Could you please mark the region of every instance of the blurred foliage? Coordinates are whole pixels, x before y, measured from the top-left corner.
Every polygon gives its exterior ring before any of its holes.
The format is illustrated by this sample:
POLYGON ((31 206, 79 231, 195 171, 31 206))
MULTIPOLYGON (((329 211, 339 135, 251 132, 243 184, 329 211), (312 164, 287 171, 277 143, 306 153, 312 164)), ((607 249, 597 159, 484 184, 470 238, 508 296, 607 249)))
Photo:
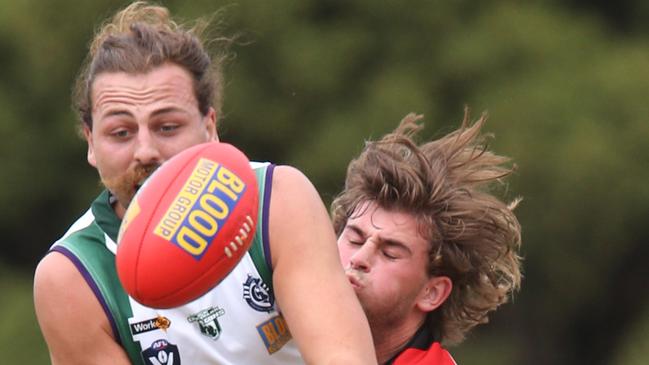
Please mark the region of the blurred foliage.
POLYGON ((0 353, 3 363, 12 364, 46 364, 49 360, 47 349, 39 330, 33 309, 31 277, 23 275, 16 275, 0 262, 0 291, 2 295, 0 299, 0 312, 2 316, 2 325, 0 325, 0 353))
MULTIPOLYGON (((507 198, 525 197, 517 211, 524 230, 525 281, 514 302, 495 313, 490 324, 476 329, 463 345, 451 350, 461 364, 557 364, 561 363, 640 364, 649 356, 649 300, 647 286, 648 235, 643 222, 649 214, 649 154, 648 139, 649 55, 649 5, 642 1, 540 1, 487 0, 483 1, 258 0, 185 2, 180 0, 163 2, 176 14, 188 19, 222 10, 226 34, 241 34, 226 71, 226 98, 220 128, 221 139, 241 146, 252 158, 296 165, 311 177, 327 203, 341 189, 347 162, 362 149, 364 139, 377 137, 392 129, 410 111, 426 114, 426 137, 437 137, 459 125, 464 105, 470 106, 475 117, 485 109, 491 115, 485 129, 496 134, 491 146, 497 152, 513 157, 519 168, 507 189, 507 198)), ((70 108, 69 92, 95 26, 127 2, 102 0, 87 2, 57 0, 47 7, 34 0, 15 2, 0 0, 0 132, 3 137, 0 201, 3 217, 0 228, 5 236, 2 260, 12 267, 2 269, 0 308, 9 320, 0 327, 0 352, 8 363, 44 363, 47 356, 31 310, 30 277, 37 260, 83 211, 100 188, 96 174, 85 162, 85 145, 75 132, 75 117, 70 108)))

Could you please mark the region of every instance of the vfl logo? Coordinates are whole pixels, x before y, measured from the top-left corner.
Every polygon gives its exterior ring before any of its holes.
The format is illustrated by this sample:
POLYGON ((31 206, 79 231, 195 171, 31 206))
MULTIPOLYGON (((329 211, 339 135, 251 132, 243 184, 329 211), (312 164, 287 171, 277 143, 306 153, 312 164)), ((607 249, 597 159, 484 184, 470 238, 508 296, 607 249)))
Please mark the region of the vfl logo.
POLYGON ((225 167, 209 159, 201 158, 171 205, 156 226, 153 233, 177 245, 199 261, 216 236, 232 211, 236 206, 246 187, 245 183, 236 175, 225 167))
POLYGON ((130 324, 130 330, 133 336, 143 333, 155 330, 160 329, 164 331, 170 327, 171 321, 167 318, 163 316, 158 316, 158 317, 143 321, 135 323, 130 324))
POLYGON ((282 315, 278 315, 264 322, 257 326, 258 333, 259 333, 269 354, 272 354, 281 349, 292 338, 285 320, 282 315))
POLYGON ((170 343, 163 339, 154 341, 150 347, 142 352, 143 359, 147 365, 180 365, 181 363, 177 346, 170 343))
POLYGON ((261 278, 254 278, 249 273, 246 281, 243 285, 243 297, 249 305, 249 306, 258 311, 263 312, 270 312, 273 310, 274 302, 274 297, 267 285, 263 282, 261 278))
POLYGON ((190 323, 197 322, 199 326, 201 333, 213 339, 213 340, 217 340, 221 334, 222 330, 218 321, 217 318, 225 314, 224 309, 216 307, 210 307, 210 308, 203 310, 196 314, 191 315, 187 319, 190 323))

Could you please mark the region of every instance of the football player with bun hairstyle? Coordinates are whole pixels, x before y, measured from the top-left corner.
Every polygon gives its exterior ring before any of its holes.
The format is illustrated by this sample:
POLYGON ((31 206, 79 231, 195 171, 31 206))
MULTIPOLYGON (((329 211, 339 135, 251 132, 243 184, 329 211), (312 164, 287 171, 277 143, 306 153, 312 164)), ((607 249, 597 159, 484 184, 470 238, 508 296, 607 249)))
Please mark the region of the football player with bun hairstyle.
POLYGON ((521 281, 521 265, 518 253, 521 242, 519 222, 513 212, 518 199, 509 204, 496 197, 493 190, 514 168, 508 166, 509 159, 490 152, 480 131, 486 119, 484 115, 471 126, 467 112, 461 128, 437 140, 417 144, 413 139, 422 126, 418 122, 422 116, 411 114, 403 119, 396 130, 377 141, 367 142, 363 152, 348 166, 345 189, 332 203, 332 214, 342 263, 369 320, 380 364, 456 364, 442 344, 458 344, 472 327, 488 321, 488 313, 507 301, 512 292, 518 289, 521 281))
POLYGON ((200 30, 204 25, 188 26, 174 22, 166 8, 136 1, 117 13, 98 30, 78 79, 74 102, 79 115, 80 127, 88 145, 87 160, 98 172, 105 189, 40 262, 35 274, 34 295, 36 314, 54 364, 287 364, 306 362, 312 364, 375 364, 376 360, 368 323, 339 262, 335 236, 326 208, 310 181, 296 168, 262 163, 252 164, 258 180, 260 201, 258 225, 252 247, 224 280, 205 295, 183 306, 165 310, 144 307, 124 292, 115 272, 116 235, 125 211, 139 186, 161 164, 186 148, 205 142, 218 140, 217 127, 222 95, 221 62, 226 55, 224 47, 211 53, 203 46, 222 44, 211 40, 202 41, 200 30))

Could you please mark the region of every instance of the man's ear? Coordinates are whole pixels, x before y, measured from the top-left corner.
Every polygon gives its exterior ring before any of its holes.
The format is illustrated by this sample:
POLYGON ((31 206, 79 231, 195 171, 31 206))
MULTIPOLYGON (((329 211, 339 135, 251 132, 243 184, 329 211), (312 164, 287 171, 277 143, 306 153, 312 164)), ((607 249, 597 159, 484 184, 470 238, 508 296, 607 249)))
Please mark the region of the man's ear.
POLYGON ((430 312, 440 307, 446 300, 449 296, 452 290, 452 283, 451 279, 445 276, 431 277, 422 289, 416 304, 419 309, 424 312, 430 312))
POLYGON ((94 146, 92 136, 92 132, 88 125, 84 123, 83 126, 83 134, 88 144, 87 159, 88 162, 91 166, 96 167, 96 161, 94 153, 94 146))
POLYGON ((210 107, 207 114, 203 117, 205 124, 207 141, 219 141, 217 130, 217 115, 215 109, 212 107, 210 107))

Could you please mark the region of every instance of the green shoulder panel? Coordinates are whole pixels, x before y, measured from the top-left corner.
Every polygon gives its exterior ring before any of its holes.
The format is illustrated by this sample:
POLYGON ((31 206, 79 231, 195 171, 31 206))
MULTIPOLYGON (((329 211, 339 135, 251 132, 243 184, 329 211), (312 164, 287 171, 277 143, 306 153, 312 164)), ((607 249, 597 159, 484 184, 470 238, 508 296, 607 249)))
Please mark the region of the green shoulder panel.
POLYGON ((272 270, 267 263, 264 248, 264 239, 267 234, 266 230, 268 229, 267 224, 269 224, 267 213, 269 208, 270 188, 266 186, 266 178, 272 178, 272 165, 266 164, 259 164, 253 167, 257 178, 259 197, 259 203, 258 216, 255 235, 249 251, 255 266, 260 274, 265 284, 272 290, 272 270), (265 194, 269 194, 268 198, 265 194))
MULTIPOLYGON (((128 320, 132 315, 128 297, 121 285, 116 272, 114 254, 108 250, 105 244, 104 233, 94 221, 93 223, 84 229, 74 233, 59 242, 57 246, 65 248, 78 260, 75 265, 81 264, 80 271, 95 293, 104 308, 109 310, 113 318, 109 320, 113 329, 117 329, 120 341, 133 364, 143 364, 141 357, 139 346, 133 342, 128 320)), ((61 249, 54 248, 54 250, 61 252, 61 249)))

